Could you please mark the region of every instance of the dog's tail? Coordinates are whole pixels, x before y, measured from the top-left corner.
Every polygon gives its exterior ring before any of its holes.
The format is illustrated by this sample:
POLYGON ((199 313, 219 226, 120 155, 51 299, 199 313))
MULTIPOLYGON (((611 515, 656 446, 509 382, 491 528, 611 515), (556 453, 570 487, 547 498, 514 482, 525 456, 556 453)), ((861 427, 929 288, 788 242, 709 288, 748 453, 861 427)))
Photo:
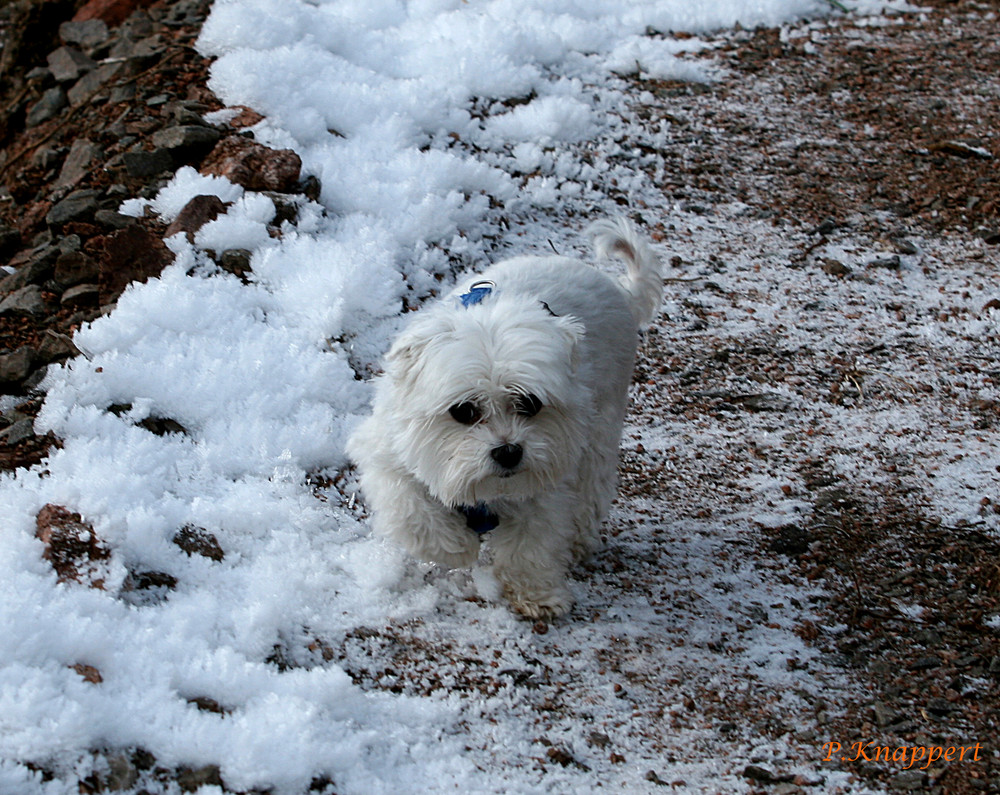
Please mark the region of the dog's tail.
POLYGON ((633 312, 637 327, 641 329, 648 326, 660 305, 663 285, 660 262, 629 220, 623 217, 595 221, 588 229, 596 254, 600 257, 615 257, 626 264, 627 273, 620 278, 621 284, 630 297, 633 312))

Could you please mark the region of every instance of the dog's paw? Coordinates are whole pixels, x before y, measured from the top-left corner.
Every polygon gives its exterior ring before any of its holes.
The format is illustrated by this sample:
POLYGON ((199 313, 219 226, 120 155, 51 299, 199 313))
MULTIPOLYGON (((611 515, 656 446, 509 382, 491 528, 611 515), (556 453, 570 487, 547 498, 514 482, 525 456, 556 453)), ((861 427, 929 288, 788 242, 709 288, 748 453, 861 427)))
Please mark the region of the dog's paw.
POLYGON ((449 569, 462 568, 470 568, 476 565, 479 555, 479 548, 477 546, 467 548, 457 552, 450 552, 440 549, 438 549, 429 554, 423 555, 424 558, 449 569))
POLYGON ((568 591, 563 590, 546 595, 532 594, 530 597, 514 593, 508 590, 506 596, 514 610, 527 618, 549 620, 563 616, 572 608, 573 600, 568 591))

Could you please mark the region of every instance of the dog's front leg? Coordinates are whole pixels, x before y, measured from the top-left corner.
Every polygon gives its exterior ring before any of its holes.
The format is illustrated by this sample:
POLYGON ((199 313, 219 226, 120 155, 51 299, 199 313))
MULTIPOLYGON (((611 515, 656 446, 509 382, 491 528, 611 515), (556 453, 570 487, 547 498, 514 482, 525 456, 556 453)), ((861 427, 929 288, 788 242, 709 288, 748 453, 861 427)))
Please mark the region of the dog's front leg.
POLYGON ((388 470, 377 477, 370 477, 367 487, 374 509, 373 526, 376 532, 394 541, 416 557, 451 568, 462 568, 474 566, 478 558, 480 542, 477 536, 469 530, 459 512, 446 506, 432 497, 424 486, 406 473, 388 470))
POLYGON ((516 519, 504 521, 492 535, 491 544, 494 555, 493 571, 504 590, 504 594, 516 611, 530 618, 548 619, 564 615, 572 607, 573 599, 566 580, 572 560, 571 540, 573 535, 572 518, 567 512, 561 520, 552 518, 549 511, 540 508, 536 511, 521 511, 516 519))

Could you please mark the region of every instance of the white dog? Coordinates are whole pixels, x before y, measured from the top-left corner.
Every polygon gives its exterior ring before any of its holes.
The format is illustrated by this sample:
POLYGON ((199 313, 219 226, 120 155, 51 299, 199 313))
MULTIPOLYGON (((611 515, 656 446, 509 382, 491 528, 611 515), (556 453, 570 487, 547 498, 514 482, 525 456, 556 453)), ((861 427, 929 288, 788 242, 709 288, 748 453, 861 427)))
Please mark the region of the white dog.
POLYGON ((512 258, 494 265, 418 315, 388 352, 384 376, 377 380, 373 413, 352 436, 347 450, 360 469, 361 485, 373 513, 373 528, 421 558, 450 567, 469 567, 477 562, 481 540, 488 532, 494 571, 513 607, 526 616, 545 619, 566 613, 573 603, 565 578, 570 567, 598 547, 600 525, 615 494, 619 442, 640 328, 649 323, 658 307, 663 285, 658 261, 627 220, 597 222, 590 228, 598 256, 614 255, 627 265, 627 274, 618 281, 577 260, 556 256, 512 258))

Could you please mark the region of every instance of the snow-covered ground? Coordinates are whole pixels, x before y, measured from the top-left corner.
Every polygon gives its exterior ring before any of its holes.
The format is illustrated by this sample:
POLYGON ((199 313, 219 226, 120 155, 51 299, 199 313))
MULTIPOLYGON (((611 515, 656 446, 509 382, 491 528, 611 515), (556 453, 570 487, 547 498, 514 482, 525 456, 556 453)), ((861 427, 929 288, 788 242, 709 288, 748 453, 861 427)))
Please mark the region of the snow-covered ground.
MULTIPOLYGON (((817 396, 809 383, 725 383, 718 395, 765 394, 782 412, 733 412, 712 421, 669 410, 660 365, 689 353, 757 341, 813 357, 834 356, 843 337, 968 353, 993 322, 950 311, 940 296, 983 305, 979 275, 933 268, 949 252, 926 250, 901 258, 899 271, 873 267, 864 287, 786 267, 802 247, 801 230, 777 227, 727 203, 708 215, 683 211, 660 192, 655 150, 669 134, 636 118, 638 97, 621 75, 710 81, 711 59, 691 58, 720 27, 772 25, 831 12, 830 4, 812 1, 441 0, 397 1, 217 0, 198 47, 216 60, 210 86, 228 106, 249 105, 266 117, 253 132, 269 146, 294 149, 323 186, 319 204, 302 201, 297 222, 271 237, 272 199, 184 168, 154 200, 125 203, 132 214, 151 209, 169 222, 195 194, 216 194, 232 206, 188 242, 181 234, 168 241, 177 259, 159 278, 125 292, 113 313, 78 332, 81 357, 51 375, 39 425, 65 441, 41 466, 0 479, 0 793, 68 793, 119 749, 144 748, 166 769, 217 764, 227 789, 296 793, 327 779, 339 793, 624 791, 747 792, 747 764, 788 771, 829 791, 854 788, 845 774, 818 765, 823 735, 804 741, 819 712, 835 713, 854 686, 798 637, 816 588, 744 553, 750 532, 793 522, 805 509, 798 466, 813 451, 839 446, 838 473, 865 482, 855 450, 876 445, 888 455, 935 458, 933 483, 920 483, 945 520, 978 519, 978 496, 995 486, 996 438, 927 430, 942 418, 878 402, 880 394, 964 375, 905 369, 876 353, 845 367, 844 384, 881 382, 862 411, 817 396), (589 218, 618 211, 612 192, 659 229, 657 250, 664 258, 716 264, 668 274, 698 282, 670 282, 661 322, 646 340, 624 447, 633 472, 609 522, 609 548, 577 574, 574 614, 544 629, 511 615, 486 570, 442 573, 370 537, 346 467, 343 442, 368 405, 372 375, 407 305, 417 305, 461 271, 514 252, 585 251, 579 232, 589 218), (36 514, 49 502, 79 512, 111 550, 103 589, 58 582, 35 536, 36 514), (189 525, 215 536, 226 556, 220 561, 184 553, 171 539, 189 525), (205 251, 252 250, 250 283, 216 269, 205 251), (152 570, 177 579, 170 592, 122 590, 128 576, 152 570), (156 435, 136 424, 150 417, 174 419, 187 433, 156 435), (79 665, 99 670, 101 682, 85 681, 79 665), (816 297, 857 311, 826 311, 816 297), (194 699, 210 699, 223 710, 199 709, 194 699), (640 138, 650 145, 638 151, 621 142, 640 138)), ((862 269, 876 257, 833 238, 829 254, 862 269)))

